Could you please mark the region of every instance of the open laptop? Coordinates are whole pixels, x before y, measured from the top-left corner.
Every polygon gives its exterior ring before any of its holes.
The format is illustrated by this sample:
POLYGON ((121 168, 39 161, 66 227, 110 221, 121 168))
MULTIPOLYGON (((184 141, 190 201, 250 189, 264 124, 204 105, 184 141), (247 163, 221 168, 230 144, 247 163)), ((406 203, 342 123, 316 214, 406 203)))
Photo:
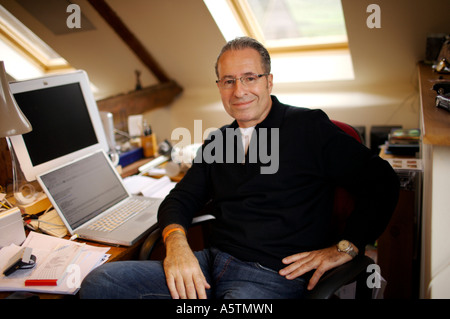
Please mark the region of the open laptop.
POLYGON ((69 231, 73 235, 77 235, 81 238, 105 243, 129 246, 133 244, 148 231, 151 227, 157 223, 157 210, 162 200, 140 196, 132 196, 125 187, 120 176, 114 168, 104 151, 100 150, 37 176, 38 181, 69 231), (135 205, 141 208, 132 208, 131 213, 116 213, 119 208, 131 208, 135 205), (116 212, 112 221, 107 222, 103 221, 112 211, 116 212))

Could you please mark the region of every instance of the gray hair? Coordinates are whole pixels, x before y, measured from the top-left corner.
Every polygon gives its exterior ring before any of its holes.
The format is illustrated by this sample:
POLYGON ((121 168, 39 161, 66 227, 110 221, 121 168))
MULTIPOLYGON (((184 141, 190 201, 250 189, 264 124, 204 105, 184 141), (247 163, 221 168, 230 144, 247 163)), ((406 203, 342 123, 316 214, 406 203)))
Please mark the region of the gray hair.
POLYGON ((217 58, 215 66, 215 70, 217 78, 219 78, 218 69, 218 64, 219 60, 224 53, 230 50, 242 50, 247 48, 251 48, 255 50, 260 54, 262 66, 265 73, 270 73, 271 69, 271 59, 269 54, 267 50, 261 43, 254 39, 250 37, 239 37, 232 40, 227 43, 222 49, 218 57, 217 58))

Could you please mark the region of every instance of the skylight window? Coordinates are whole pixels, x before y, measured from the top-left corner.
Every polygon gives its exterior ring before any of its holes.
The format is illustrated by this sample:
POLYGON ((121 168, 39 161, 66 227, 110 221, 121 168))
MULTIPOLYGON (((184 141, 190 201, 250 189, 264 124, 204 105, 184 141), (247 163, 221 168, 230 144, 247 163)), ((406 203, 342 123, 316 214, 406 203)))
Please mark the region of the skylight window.
POLYGON ((3 7, 0 4, 0 60, 4 61, 7 73, 17 80, 21 80, 41 76, 47 73, 55 71, 68 70, 72 69, 68 63, 44 42, 3 7))
POLYGON ((354 80, 354 74, 351 56, 349 51, 343 9, 340 0, 203 0, 222 33, 226 41, 245 35, 253 37, 265 45, 272 57, 272 72, 274 76, 274 82, 283 83, 350 80, 354 80), (295 69, 300 72, 291 72, 295 69))
MULTIPOLYGON (((347 39, 344 16, 340 0, 226 0, 225 4, 229 7, 228 11, 233 13, 236 20, 241 29, 241 33, 254 37, 264 44, 272 52, 281 52, 310 49, 347 48, 347 39)), ((205 0, 205 2, 222 2, 220 12, 223 20, 225 16, 224 1, 211 0, 205 0)), ((237 23, 229 23, 220 25, 221 31, 237 23)), ((234 30, 234 34, 239 33, 234 30)))

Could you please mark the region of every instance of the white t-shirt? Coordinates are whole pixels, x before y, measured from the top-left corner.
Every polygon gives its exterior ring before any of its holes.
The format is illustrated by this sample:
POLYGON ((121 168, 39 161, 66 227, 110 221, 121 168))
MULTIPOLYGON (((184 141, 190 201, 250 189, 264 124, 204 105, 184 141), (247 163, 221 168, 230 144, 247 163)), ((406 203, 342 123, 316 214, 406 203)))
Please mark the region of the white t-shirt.
POLYGON ((246 154, 248 149, 252 134, 255 128, 255 126, 251 126, 253 127, 243 128, 239 127, 242 137, 242 141, 244 148, 245 154, 246 154))

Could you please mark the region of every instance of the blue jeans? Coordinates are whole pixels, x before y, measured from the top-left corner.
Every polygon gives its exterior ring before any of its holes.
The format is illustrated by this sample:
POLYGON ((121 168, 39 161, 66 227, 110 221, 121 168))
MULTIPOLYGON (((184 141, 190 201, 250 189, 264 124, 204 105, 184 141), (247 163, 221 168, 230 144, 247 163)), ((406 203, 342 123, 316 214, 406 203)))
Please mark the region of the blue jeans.
MULTIPOLYGON (((275 271, 262 266, 254 262, 244 262, 214 248, 210 248, 195 253, 207 281, 212 286, 207 291, 208 299, 293 299, 302 298, 305 291, 305 279, 299 278, 292 280, 287 280, 275 271)), ((122 261, 105 264, 93 270, 82 282, 80 293, 80 298, 103 298, 110 299, 114 298, 127 299, 146 299, 171 298, 166 282, 162 261, 122 261)))

